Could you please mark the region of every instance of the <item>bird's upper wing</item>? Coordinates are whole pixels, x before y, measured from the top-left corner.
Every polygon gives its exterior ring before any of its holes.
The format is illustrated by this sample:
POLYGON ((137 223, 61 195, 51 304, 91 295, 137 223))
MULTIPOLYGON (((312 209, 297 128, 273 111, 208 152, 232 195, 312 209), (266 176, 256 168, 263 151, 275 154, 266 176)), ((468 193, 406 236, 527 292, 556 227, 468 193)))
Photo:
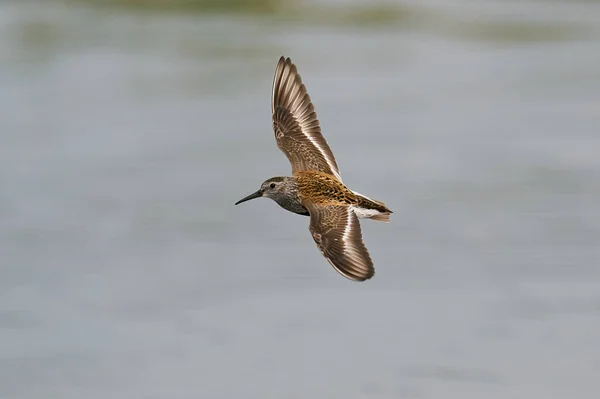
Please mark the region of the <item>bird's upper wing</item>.
POLYGON ((346 278, 357 281, 363 281, 373 277, 375 272, 372 260, 363 242, 360 224, 358 218, 350 206, 314 204, 305 204, 310 213, 310 225, 309 229, 317 245, 324 256, 337 271, 346 278))
POLYGON ((277 66, 273 83, 272 104, 272 110, 273 126, 278 147, 284 152, 290 161, 293 172, 311 170, 323 172, 332 175, 341 181, 341 175, 334 156, 321 131, 321 127, 310 98, 295 65, 291 62, 290 58, 281 57, 277 66))

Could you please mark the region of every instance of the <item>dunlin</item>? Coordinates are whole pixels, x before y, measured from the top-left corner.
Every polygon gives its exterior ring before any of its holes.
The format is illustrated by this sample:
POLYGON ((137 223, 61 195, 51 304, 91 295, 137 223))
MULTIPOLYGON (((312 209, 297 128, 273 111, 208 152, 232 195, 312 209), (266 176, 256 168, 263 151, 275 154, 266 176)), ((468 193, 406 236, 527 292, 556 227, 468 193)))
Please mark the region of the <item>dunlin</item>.
POLYGON ((273 127, 277 144, 280 149, 288 158, 292 167, 292 177, 272 177, 263 183, 258 191, 238 201, 236 205, 254 198, 265 197, 271 198, 286 210, 302 215, 310 216, 309 229, 315 242, 323 255, 340 274, 349 279, 362 282, 374 276, 374 264, 363 242, 359 218, 368 218, 378 221, 389 222, 392 211, 382 202, 371 199, 348 188, 343 184, 340 172, 334 156, 321 131, 320 124, 309 96, 296 67, 289 58, 280 57, 274 77, 272 96, 272 109, 273 127))

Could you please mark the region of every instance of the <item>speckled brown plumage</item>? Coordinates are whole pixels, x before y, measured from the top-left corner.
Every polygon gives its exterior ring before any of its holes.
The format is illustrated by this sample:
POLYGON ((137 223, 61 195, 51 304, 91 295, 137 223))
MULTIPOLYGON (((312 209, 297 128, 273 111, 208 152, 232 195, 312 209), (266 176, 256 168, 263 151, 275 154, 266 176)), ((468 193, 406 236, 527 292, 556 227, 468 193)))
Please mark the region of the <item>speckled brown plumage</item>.
POLYGON ((382 212, 382 213, 391 212, 383 203, 372 200, 354 192, 345 186, 343 183, 332 176, 322 172, 310 171, 304 171, 294 174, 298 185, 298 195, 302 202, 310 202, 325 205, 332 205, 353 206, 361 208, 372 209, 382 212))
POLYGON ((326 205, 341 205, 346 206, 358 204, 358 197, 340 181, 333 176, 322 172, 312 171, 304 171, 293 174, 298 183, 298 194, 304 202, 311 202, 326 205))
POLYGON ((289 177, 274 177, 266 180, 258 191, 238 201, 236 205, 251 199, 261 197, 269 197, 285 209, 298 214, 310 216, 309 229, 318 248, 331 265, 342 275, 352 280, 363 281, 374 276, 374 266, 368 251, 363 242, 359 218, 366 218, 388 222, 392 211, 382 202, 374 200, 351 190, 343 184, 338 166, 332 151, 322 134, 320 124, 309 96, 295 65, 287 58, 281 57, 276 70, 274 79, 271 106, 275 138, 278 146, 291 162, 293 175, 289 177))

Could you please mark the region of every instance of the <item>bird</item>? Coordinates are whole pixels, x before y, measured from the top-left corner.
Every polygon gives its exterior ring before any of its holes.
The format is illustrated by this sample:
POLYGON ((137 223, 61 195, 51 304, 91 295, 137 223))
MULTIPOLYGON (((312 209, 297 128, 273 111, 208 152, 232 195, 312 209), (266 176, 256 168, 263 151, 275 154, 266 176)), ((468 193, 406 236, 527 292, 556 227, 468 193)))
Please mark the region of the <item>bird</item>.
POLYGON ((278 61, 272 86, 271 107, 273 128, 277 146, 289 159, 292 169, 292 176, 279 176, 270 178, 263 182, 258 190, 235 203, 237 205, 255 198, 266 197, 273 200, 284 209, 297 214, 310 217, 309 228, 312 237, 322 254, 338 273, 353 281, 364 281, 373 277, 375 273, 373 261, 363 241, 359 219, 369 218, 376 221, 389 222, 392 212, 383 202, 371 199, 349 188, 343 183, 340 171, 333 153, 322 133, 320 124, 313 104, 296 66, 290 59, 282 56, 278 61))

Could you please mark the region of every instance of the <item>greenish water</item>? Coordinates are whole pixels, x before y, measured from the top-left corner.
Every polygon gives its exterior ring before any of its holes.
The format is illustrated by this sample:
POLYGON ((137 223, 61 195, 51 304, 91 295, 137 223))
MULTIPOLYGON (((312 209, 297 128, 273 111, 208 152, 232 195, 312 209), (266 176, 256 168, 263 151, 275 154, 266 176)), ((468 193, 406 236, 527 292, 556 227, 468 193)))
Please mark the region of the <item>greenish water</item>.
POLYGON ((600 157, 600 3, 591 1, 569 2, 537 1, 371 2, 337 0, 293 2, 148 2, 142 7, 135 2, 4 2, 0 4, 0 221, 0 398, 591 398, 600 392, 600 157), (376 265, 376 278, 362 285, 341 278, 321 256, 308 232, 308 219, 285 212, 267 199, 232 206, 269 176, 290 174, 286 157, 276 148, 271 127, 269 98, 274 67, 281 54, 292 57, 303 76, 346 183, 355 190, 386 202, 394 212, 391 225, 362 221, 364 239, 376 265))
POLYGON ((289 2, 284 0, 183 0, 148 0, 144 1, 132 0, 68 0, 64 2, 68 5, 80 5, 98 7, 104 7, 118 10, 149 11, 164 13, 165 12, 174 12, 179 13, 183 12, 206 13, 270 13, 281 9, 286 6, 289 2))

